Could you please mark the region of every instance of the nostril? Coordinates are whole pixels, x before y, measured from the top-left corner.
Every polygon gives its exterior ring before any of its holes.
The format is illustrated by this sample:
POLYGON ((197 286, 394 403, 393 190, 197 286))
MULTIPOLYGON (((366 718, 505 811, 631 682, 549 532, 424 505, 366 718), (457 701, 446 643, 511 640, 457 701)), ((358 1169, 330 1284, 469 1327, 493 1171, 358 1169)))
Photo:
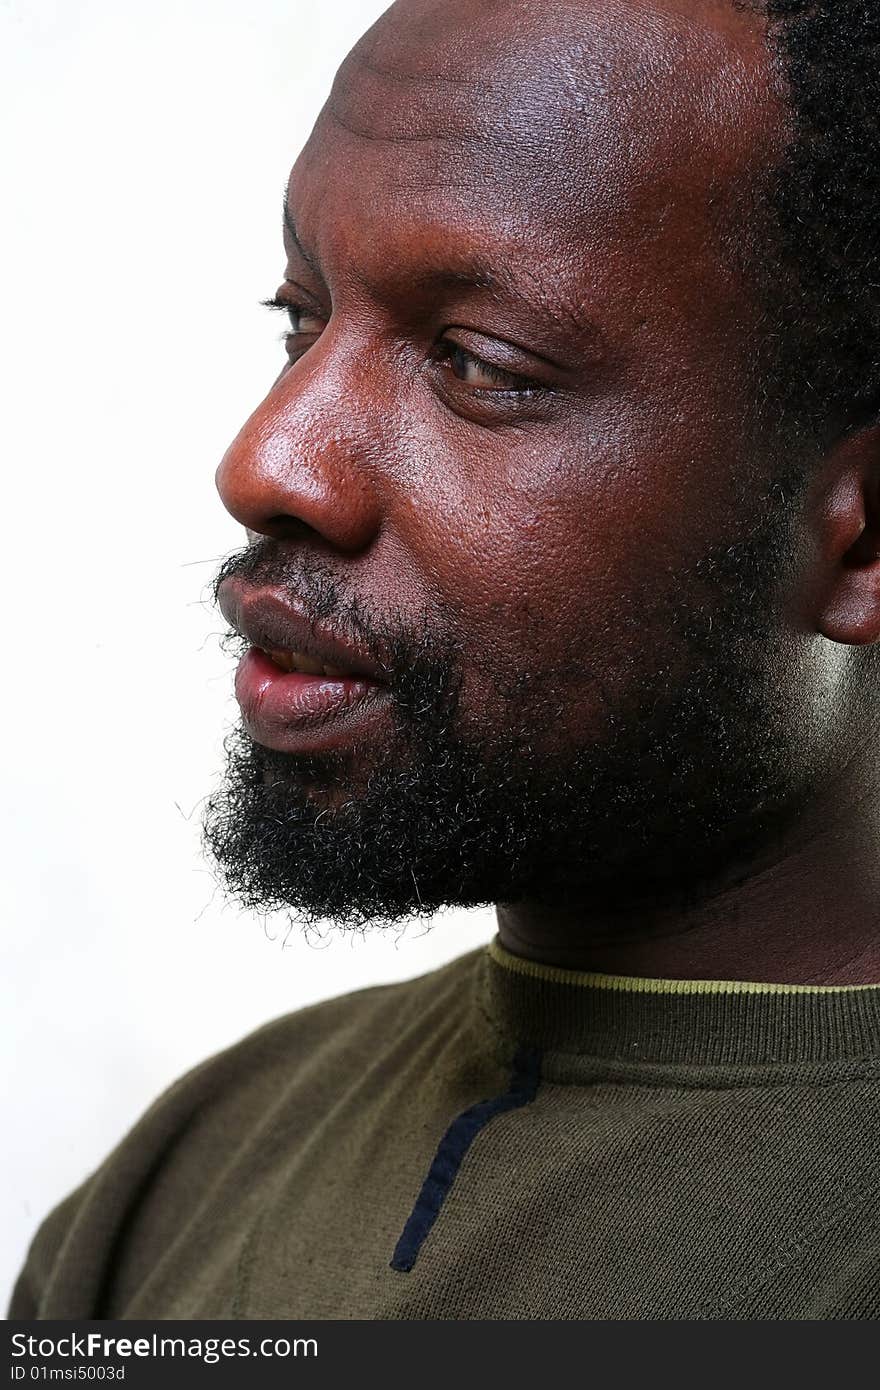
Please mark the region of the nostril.
POLYGON ((319 531, 301 518, 292 515, 278 514, 266 519, 259 529, 264 533, 274 539, 285 540, 313 539, 321 535, 319 531))

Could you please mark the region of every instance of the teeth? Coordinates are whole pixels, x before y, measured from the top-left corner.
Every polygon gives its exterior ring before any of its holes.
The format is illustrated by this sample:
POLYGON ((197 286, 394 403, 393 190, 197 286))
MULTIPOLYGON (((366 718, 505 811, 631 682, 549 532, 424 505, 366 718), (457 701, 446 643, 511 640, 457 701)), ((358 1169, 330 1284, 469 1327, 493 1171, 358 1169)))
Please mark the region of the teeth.
POLYGON ((302 673, 317 675, 322 674, 322 664, 318 661, 297 652, 291 653, 294 669, 302 673))
POLYGON ((296 669, 294 662, 293 653, 279 649, 265 649, 267 654, 274 663, 283 670, 290 672, 296 669))
POLYGON ((343 678, 351 674, 342 669, 322 663, 300 652, 281 649, 267 649, 266 653, 274 663, 286 672, 298 672, 306 674, 318 675, 322 674, 335 679, 343 678))

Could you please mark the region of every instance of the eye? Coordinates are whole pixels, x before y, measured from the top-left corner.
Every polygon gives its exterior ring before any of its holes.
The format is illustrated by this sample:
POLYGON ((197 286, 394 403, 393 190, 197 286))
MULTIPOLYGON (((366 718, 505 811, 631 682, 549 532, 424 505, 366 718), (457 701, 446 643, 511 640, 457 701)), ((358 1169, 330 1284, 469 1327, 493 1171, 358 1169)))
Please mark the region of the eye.
POLYGON ((294 360, 302 355, 320 335, 327 322, 310 308, 276 296, 261 302, 263 306, 275 311, 285 312, 288 316, 290 328, 283 336, 288 355, 294 360))
POLYGON ((441 340, 439 347, 440 360, 456 378, 475 391, 491 391, 503 393, 532 394, 540 389, 536 382, 524 376, 501 368, 470 352, 456 342, 448 338, 441 340))

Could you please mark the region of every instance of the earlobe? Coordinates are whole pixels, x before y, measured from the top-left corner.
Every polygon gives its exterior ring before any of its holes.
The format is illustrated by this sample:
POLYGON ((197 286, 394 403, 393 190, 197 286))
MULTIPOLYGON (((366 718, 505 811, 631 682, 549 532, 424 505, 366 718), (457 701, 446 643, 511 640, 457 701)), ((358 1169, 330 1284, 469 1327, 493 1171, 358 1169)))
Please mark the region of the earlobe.
POLYGON ((818 518, 821 561, 826 578, 815 622, 816 629, 831 640, 845 645, 867 645, 880 641, 880 427, 872 427, 858 432, 839 445, 831 462, 833 481, 824 495, 818 518))

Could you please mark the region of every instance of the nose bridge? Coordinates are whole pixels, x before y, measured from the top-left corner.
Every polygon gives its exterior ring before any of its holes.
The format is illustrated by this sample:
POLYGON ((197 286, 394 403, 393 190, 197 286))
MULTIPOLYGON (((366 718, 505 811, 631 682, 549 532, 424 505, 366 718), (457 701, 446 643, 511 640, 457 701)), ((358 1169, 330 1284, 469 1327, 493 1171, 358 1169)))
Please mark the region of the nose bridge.
POLYGON ((375 377, 352 352, 341 352, 330 325, 319 340, 275 384, 226 451, 217 472, 217 486, 226 509, 251 531, 282 538, 307 526, 335 548, 349 552, 365 548, 377 534, 382 520, 381 484, 376 467, 383 454, 381 438, 386 413, 374 398, 375 377))

